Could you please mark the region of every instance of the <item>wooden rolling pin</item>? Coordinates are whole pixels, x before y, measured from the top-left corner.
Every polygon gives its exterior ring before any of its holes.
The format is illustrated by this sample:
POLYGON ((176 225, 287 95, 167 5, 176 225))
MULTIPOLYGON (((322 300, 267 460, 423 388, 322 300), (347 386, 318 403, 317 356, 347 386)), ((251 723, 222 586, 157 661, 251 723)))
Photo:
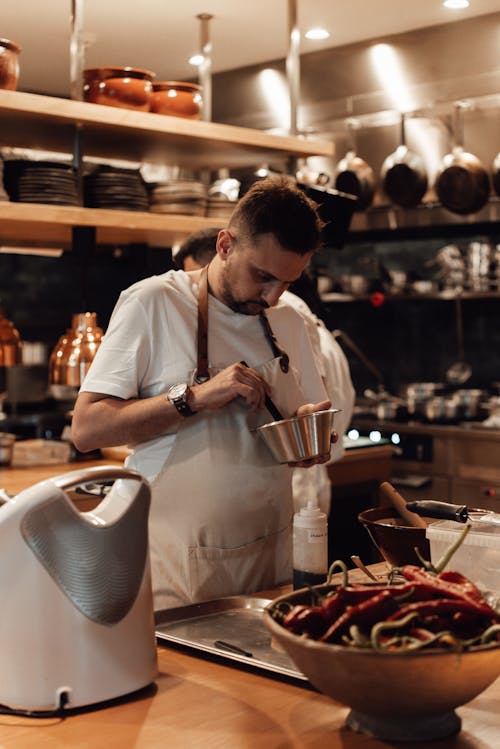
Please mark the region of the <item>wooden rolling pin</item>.
POLYGON ((381 498, 385 499, 389 504, 395 508, 400 516, 407 522, 409 526, 415 527, 426 528, 427 524, 425 520, 417 514, 407 509, 406 501, 389 482, 384 482, 379 485, 379 490, 381 498))

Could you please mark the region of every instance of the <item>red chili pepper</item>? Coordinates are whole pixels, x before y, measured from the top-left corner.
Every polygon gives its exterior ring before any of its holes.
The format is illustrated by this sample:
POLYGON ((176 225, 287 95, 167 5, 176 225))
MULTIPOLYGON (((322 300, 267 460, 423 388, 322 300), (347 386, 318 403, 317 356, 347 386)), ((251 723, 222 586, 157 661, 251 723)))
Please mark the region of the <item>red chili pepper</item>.
POLYGON ((308 634, 312 637, 317 638, 324 632, 327 626, 327 622, 325 621, 323 609, 319 606, 315 606, 295 605, 286 615, 283 621, 283 626, 296 634, 308 634))
POLYGON ((457 571, 445 570, 438 574, 439 579, 452 583, 460 585, 468 595, 478 600, 483 600, 483 596, 481 592, 473 582, 457 571))
POLYGON ((335 620, 319 640, 326 642, 340 642, 343 634, 348 631, 349 627, 354 624, 361 625, 365 625, 368 629, 374 624, 387 618, 397 608, 392 589, 385 589, 368 599, 354 606, 349 607, 340 617, 335 620))
POLYGON ((431 591, 434 591, 444 598, 461 600, 472 604, 478 612, 486 616, 490 616, 495 621, 500 621, 500 615, 485 601, 481 595, 478 597, 476 593, 470 592, 467 586, 453 582, 432 574, 423 569, 413 565, 406 565, 401 568, 401 573, 407 580, 421 583, 428 586, 431 591))
POLYGON ((428 601, 418 601, 407 604, 387 617, 387 621, 393 621, 402 619, 409 614, 414 612, 418 614, 419 619, 430 617, 447 617, 459 613, 468 613, 486 616, 478 608, 476 602, 456 599, 446 599, 442 598, 428 601))

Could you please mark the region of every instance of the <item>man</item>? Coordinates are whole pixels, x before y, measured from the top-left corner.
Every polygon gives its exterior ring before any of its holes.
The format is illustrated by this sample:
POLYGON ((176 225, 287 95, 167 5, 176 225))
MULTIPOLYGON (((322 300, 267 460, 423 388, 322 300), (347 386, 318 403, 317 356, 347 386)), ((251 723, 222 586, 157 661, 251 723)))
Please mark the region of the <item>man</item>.
MULTIPOLYGON (((270 395, 282 413, 291 415, 330 407, 301 317, 288 305, 276 305, 283 291, 301 274, 320 242, 321 223, 315 206, 291 180, 285 177, 258 182, 238 203, 227 225, 217 236, 216 253, 207 270, 189 272, 175 271, 143 280, 121 294, 100 347, 75 404, 72 431, 73 441, 80 451, 126 443, 135 448, 126 465, 141 472, 151 482, 150 543, 155 609, 270 587, 290 579, 292 499, 290 467, 277 464, 254 429, 271 418, 264 408, 266 395, 270 395)), ((296 465, 303 467, 328 461, 329 454, 296 465)))
MULTIPOLYGON (((312 311, 299 294, 285 290, 281 296, 278 304, 288 304, 295 308, 303 317, 311 342, 317 367, 322 376, 327 394, 334 407, 340 410, 335 419, 336 432, 342 437, 350 424, 355 400, 355 391, 351 379, 348 361, 342 349, 325 325, 312 311)), ((292 481, 295 511, 306 505, 309 499, 315 501, 325 513, 329 515, 331 496, 331 487, 326 464, 318 464, 305 471, 300 468, 294 470, 292 481)), ((215 255, 217 238, 221 228, 205 228, 194 232, 183 242, 174 256, 175 263, 183 270, 199 269, 210 262, 215 255)), ((333 445, 329 464, 341 459, 345 452, 342 438, 333 445)), ((292 286, 302 288, 308 279, 304 273, 298 283, 292 286)), ((311 296, 310 281, 307 285, 311 296)))

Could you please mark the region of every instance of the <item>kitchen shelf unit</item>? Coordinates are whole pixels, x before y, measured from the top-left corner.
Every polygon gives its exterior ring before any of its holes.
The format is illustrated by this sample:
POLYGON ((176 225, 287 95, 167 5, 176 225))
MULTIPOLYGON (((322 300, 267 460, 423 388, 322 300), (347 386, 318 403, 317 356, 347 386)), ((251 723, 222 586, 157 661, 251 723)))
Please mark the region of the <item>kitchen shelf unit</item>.
MULTIPOLYGON (((500 291, 465 291, 458 293, 447 291, 442 291, 425 294, 410 293, 390 294, 384 292, 385 303, 393 301, 415 301, 438 300, 448 301, 453 300, 486 299, 496 299, 500 298, 500 291)), ((371 302, 372 294, 362 295, 356 295, 339 292, 326 292, 321 295, 321 299, 324 303, 351 302, 371 302)))
MULTIPOLYGON (((13 147, 72 153, 77 135, 80 140, 82 152, 85 156, 143 162, 148 161, 198 170, 255 166, 272 160, 285 162, 292 158, 306 158, 310 156, 333 156, 333 143, 279 135, 217 123, 198 121, 23 92, 0 90, 0 147, 13 147)), ((0 243, 15 242, 70 244, 72 226, 95 226, 98 243, 148 243, 167 247, 196 229, 214 225, 214 219, 190 216, 19 203, 0 203, 0 243)))

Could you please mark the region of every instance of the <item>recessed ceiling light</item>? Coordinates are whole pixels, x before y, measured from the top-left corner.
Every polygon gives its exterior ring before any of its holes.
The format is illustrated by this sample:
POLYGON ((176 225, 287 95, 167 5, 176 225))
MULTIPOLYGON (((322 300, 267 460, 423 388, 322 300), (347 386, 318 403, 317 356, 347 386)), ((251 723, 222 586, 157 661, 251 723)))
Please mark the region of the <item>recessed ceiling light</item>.
POLYGON ((444 0, 443 6, 449 9, 464 9, 470 6, 469 0, 444 0))
POLYGON ((329 38, 330 34, 326 29, 320 28, 313 28, 308 30, 305 34, 305 38, 312 40, 323 40, 329 38))
POLYGON ((189 63, 190 64, 194 66, 198 66, 202 64, 204 60, 204 59, 203 55, 199 54, 194 54, 196 55, 191 56, 188 61, 189 63))

